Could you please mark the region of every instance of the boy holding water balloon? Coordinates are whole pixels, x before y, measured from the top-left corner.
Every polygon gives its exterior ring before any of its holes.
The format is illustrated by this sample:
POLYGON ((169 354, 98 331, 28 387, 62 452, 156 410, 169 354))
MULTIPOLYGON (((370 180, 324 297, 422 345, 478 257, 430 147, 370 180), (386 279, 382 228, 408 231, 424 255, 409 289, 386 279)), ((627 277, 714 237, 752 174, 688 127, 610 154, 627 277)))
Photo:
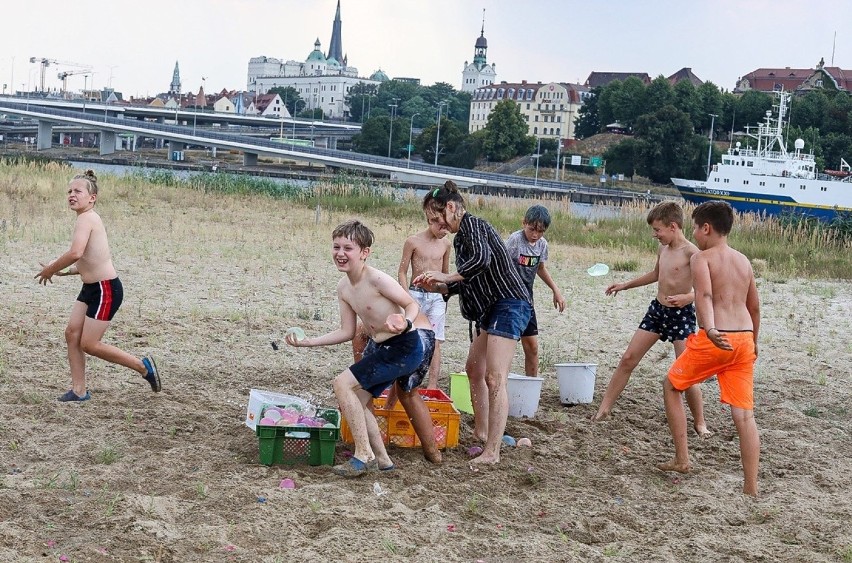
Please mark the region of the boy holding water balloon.
MULTIPOLYGON (((394 465, 387 453, 375 417, 370 409, 372 398, 378 397, 391 386, 395 386, 406 413, 418 424, 432 424, 429 411, 416 389, 428 373, 435 342, 431 325, 409 293, 388 275, 366 264, 374 238, 373 233, 360 221, 349 221, 338 226, 332 233, 332 256, 338 270, 344 274, 337 287, 341 323, 339 328, 324 335, 312 338, 299 338, 300 334, 289 331, 285 339, 291 346, 306 347, 333 345, 352 340, 356 333, 356 325, 359 318, 370 340, 362 358, 337 376, 332 383, 343 416, 351 430, 355 444, 355 454, 347 462, 334 467, 334 473, 348 477, 359 476, 369 472, 393 470, 394 465)), ((440 456, 431 433, 420 437, 425 452, 440 456)))

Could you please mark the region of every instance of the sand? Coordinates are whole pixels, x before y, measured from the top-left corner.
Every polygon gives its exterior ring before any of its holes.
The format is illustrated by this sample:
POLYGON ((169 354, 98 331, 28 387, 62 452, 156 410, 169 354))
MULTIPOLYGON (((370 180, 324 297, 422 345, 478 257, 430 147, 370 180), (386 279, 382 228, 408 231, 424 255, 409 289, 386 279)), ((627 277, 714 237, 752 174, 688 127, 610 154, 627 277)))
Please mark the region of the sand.
MULTIPOLYGON (((714 381, 703 385, 707 422, 716 435, 706 440, 689 435, 694 470, 690 475, 665 474, 654 467, 673 453, 662 404, 661 379, 674 357, 671 345, 657 344, 638 367, 608 422, 589 423, 613 370, 655 291, 646 287, 604 297, 605 285, 640 274, 614 271, 595 279, 585 272, 593 263, 623 259, 623 251, 551 246, 550 269, 569 302, 565 314, 554 312, 546 286, 536 286, 545 383, 535 419, 509 419, 508 434, 531 439, 533 448, 503 448, 499 466, 474 473, 467 467, 473 417, 461 416, 461 447, 445 451, 445 464, 433 467, 414 449, 390 448, 398 471, 349 481, 337 477, 327 467, 259 465, 257 438, 242 424, 251 387, 303 396, 333 407, 330 379, 349 364, 349 346, 273 351, 269 343, 297 324, 313 336, 333 329, 338 321, 335 286, 340 276, 330 260, 330 230, 351 215, 323 210, 317 225, 314 211, 263 199, 222 197, 162 188, 123 188, 105 192, 98 207, 109 229, 115 260, 125 287, 125 302, 105 339, 135 354, 154 353, 163 374, 163 393, 155 394, 129 370, 89 359, 90 402, 59 405, 54 399, 69 387, 63 330, 80 281, 61 277, 45 288, 34 283, 39 261, 51 260, 67 249, 73 219, 58 188, 36 196, 0 191, 3 249, 0 272, 4 301, 0 337, 0 561, 236 561, 756 561, 852 561, 852 514, 849 393, 852 388, 852 285, 833 281, 760 278, 763 332, 756 370, 756 417, 762 441, 759 499, 744 498, 737 435, 714 381), (553 364, 571 361, 598 363, 594 404, 562 407, 553 364), (295 490, 280 490, 283 477, 295 480, 295 490), (376 481, 387 494, 374 494, 376 481)), ((409 222, 380 225, 379 218, 365 218, 378 234, 371 264, 394 274, 405 236, 423 227, 409 222)), ((450 302, 442 386, 447 389, 447 373, 464 367, 468 331, 454 300, 450 302)), ((521 372, 524 360, 519 346, 513 369, 521 372)), ((653 255, 641 255, 642 269, 652 267, 653 255)), ((338 461, 349 447, 338 444, 338 461)))

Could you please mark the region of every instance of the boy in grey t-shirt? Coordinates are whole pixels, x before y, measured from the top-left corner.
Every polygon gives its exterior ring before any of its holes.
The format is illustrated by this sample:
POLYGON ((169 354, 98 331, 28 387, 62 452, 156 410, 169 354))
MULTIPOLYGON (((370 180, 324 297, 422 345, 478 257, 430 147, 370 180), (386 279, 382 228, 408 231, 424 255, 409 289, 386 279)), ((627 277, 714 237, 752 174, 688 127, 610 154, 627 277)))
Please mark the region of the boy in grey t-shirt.
MULTIPOLYGON (((543 236, 551 222, 551 217, 547 209, 539 204, 528 209, 523 220, 523 229, 512 233, 506 241, 509 257, 515 264, 522 279, 527 286, 532 297, 536 275, 542 279, 553 292, 553 303, 558 312, 564 312, 565 300, 546 267, 548 256, 548 244, 543 236)), ((525 375, 532 377, 538 376, 538 327, 534 305, 529 323, 521 337, 525 358, 525 375)))

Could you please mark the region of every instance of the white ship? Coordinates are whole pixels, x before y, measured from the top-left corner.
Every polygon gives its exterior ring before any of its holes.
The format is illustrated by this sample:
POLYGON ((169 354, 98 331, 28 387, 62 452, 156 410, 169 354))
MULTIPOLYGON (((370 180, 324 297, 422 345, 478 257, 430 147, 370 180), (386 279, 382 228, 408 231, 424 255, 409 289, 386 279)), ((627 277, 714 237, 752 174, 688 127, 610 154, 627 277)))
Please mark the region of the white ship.
POLYGON ((790 214, 831 220, 840 215, 852 215, 852 172, 848 163, 842 159, 839 171, 818 171, 813 154, 803 152, 804 140, 795 139, 793 153, 788 152, 782 135, 785 116, 788 110, 791 93, 782 91, 775 92, 777 100, 774 105, 777 114, 774 118, 771 111, 767 111, 766 122, 759 125, 756 136, 747 129, 746 135, 756 141, 756 148, 742 147, 739 141, 723 155, 721 162, 712 166, 706 181, 672 178, 672 181, 686 201, 699 203, 710 200, 723 200, 728 202, 738 211, 773 215, 790 214))

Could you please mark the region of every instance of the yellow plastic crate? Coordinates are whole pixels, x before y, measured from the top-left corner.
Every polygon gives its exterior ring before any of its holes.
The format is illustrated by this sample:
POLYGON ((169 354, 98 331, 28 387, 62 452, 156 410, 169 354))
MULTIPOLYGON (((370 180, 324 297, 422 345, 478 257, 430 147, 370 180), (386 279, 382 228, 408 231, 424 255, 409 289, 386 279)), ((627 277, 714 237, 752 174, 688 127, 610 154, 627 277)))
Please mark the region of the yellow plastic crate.
MULTIPOLYGON (((440 390, 428 389, 419 390, 429 410, 432 420, 436 445, 440 449, 458 446, 459 434, 460 415, 447 395, 440 390)), ((398 401, 392 410, 385 409, 386 397, 382 396, 373 400, 374 412, 383 441, 386 445, 391 444, 401 447, 420 447, 421 443, 415 432, 408 415, 398 401)), ((353 443, 353 438, 344 418, 341 424, 341 437, 344 442, 353 443)))

